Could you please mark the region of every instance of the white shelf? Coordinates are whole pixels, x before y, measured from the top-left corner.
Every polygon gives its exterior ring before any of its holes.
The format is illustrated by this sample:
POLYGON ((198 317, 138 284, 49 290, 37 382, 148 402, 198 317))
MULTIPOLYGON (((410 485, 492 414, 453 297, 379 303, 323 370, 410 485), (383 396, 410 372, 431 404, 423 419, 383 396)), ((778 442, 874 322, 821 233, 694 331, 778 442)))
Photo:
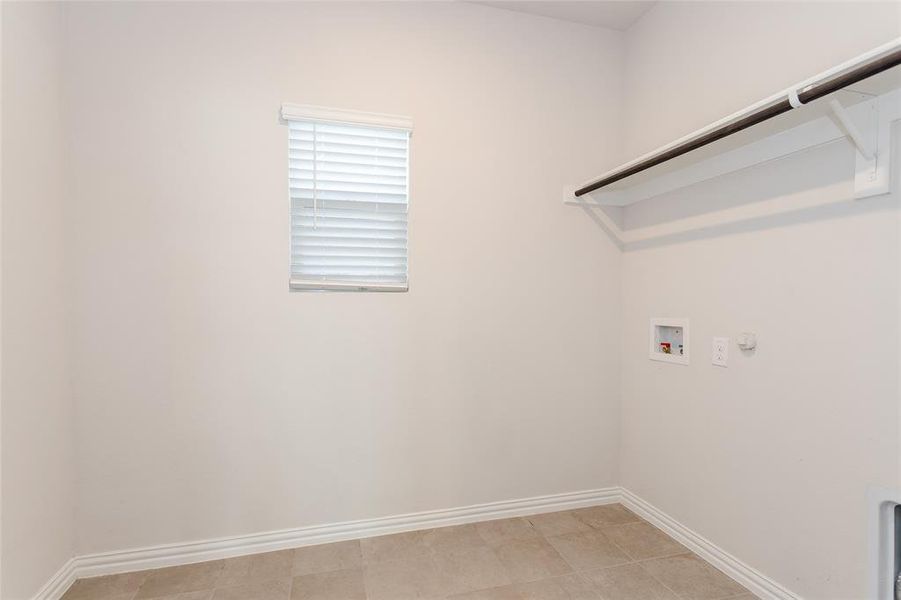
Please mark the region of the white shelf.
MULTIPOLYGON (((564 203, 579 205, 625 206, 842 138, 858 146, 856 189, 856 197, 865 197, 888 192, 889 178, 887 157, 891 146, 888 137, 891 122, 901 118, 901 68, 895 67, 846 88, 657 165, 624 178, 577 198, 572 193, 579 186, 566 189, 564 203)), ((901 46, 899 38, 766 98, 746 108, 607 172, 591 181, 603 180, 743 119, 809 86, 836 76, 898 50, 901 46)))

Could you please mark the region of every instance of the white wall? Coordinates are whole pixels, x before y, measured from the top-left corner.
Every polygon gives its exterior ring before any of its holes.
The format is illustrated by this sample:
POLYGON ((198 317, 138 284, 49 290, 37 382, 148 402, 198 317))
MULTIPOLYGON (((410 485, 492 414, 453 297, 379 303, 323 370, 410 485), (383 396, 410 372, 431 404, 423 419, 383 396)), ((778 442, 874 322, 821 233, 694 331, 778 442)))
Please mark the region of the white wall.
POLYGON ((897 2, 754 2, 659 2, 628 30, 624 74, 625 157, 632 158, 682 136, 791 85, 898 36, 901 29, 901 9, 897 2))
MULTIPOLYGON (((626 227, 637 227, 693 213, 700 207, 770 202, 780 214, 729 225, 718 225, 625 250, 623 263, 623 390, 621 469, 623 485, 744 561, 806 598, 858 599, 867 597, 867 487, 898 485, 898 195, 854 202, 852 196, 853 155, 849 145, 837 143, 785 160, 697 186, 625 211, 626 227), (647 320, 658 315, 691 318, 692 364, 686 367, 647 360, 647 320), (726 370, 710 365, 711 337, 731 336, 730 363, 726 370), (743 355, 734 343, 736 334, 756 330, 761 342, 754 355, 743 355)), ((651 10, 628 34, 626 67, 627 145, 633 153, 647 150, 900 34, 898 5, 665 3, 651 10)))
POLYGON ((74 440, 71 426, 73 411, 69 384, 65 238, 63 223, 64 174, 61 91, 63 12, 59 5, 50 3, 6 3, 3 7, 2 40, 3 115, 2 142, 2 279, 2 436, 2 583, 0 595, 4 600, 29 599, 72 555, 74 551, 74 440))
POLYGON ((584 214, 560 207, 562 186, 583 180, 617 157, 622 37, 617 33, 467 4, 117 4, 72 6, 66 82, 71 92, 74 316, 74 374, 78 408, 78 553, 85 553, 286 528, 616 485, 618 478, 620 253, 584 214), (286 101, 410 115, 414 120, 409 294, 308 294, 287 292, 286 128, 278 122, 279 104, 286 101))

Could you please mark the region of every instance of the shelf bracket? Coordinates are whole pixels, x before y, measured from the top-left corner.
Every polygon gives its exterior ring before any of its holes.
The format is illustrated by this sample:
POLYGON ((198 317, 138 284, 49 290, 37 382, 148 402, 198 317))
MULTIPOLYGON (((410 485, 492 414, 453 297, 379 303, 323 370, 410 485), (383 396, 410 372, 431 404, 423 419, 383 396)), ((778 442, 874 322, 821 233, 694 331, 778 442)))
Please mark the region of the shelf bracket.
POLYGON ((867 161, 873 161, 875 157, 875 151, 871 139, 865 139, 843 105, 836 99, 831 99, 829 103, 832 118, 835 123, 855 146, 859 154, 867 161))
POLYGON ((859 199, 890 193, 890 159, 891 145, 890 140, 891 122, 897 118, 897 93, 886 96, 880 96, 859 104, 850 109, 845 108, 836 98, 829 101, 830 118, 855 148, 855 167, 854 196, 859 199), (859 123, 866 124, 858 127, 859 123))

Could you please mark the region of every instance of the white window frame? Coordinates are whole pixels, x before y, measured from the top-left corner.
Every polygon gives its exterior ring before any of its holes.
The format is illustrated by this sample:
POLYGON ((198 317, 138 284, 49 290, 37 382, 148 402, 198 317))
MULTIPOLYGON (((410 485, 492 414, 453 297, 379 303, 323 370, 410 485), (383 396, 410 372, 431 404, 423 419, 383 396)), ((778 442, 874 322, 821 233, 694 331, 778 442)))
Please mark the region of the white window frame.
MULTIPOLYGON (((413 122, 411 118, 403 116, 310 105, 283 103, 281 107, 281 117, 284 122, 295 120, 312 121, 337 124, 366 125, 403 130, 407 131, 409 135, 407 150, 407 246, 406 250, 407 270, 405 284, 387 284, 369 283, 363 284, 351 282, 299 280, 294 277, 291 268, 292 226, 289 218, 288 233, 289 291, 355 291, 378 292, 409 292, 410 278, 409 235, 409 215, 411 199, 411 187, 410 174, 412 170, 412 153, 411 149, 413 128, 413 122)), ((291 210, 290 188, 288 191, 289 215, 291 210)))

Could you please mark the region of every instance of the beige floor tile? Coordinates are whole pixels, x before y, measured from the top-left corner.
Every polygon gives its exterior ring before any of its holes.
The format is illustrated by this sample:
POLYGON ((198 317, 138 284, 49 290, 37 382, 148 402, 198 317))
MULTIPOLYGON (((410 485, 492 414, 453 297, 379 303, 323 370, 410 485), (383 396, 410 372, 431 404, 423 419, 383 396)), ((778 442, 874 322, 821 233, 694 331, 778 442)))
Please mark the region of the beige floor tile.
POLYGON ((202 590, 204 591, 188 592, 154 598, 153 600, 212 600, 214 590, 202 590))
POLYGON ((81 579, 77 580, 63 596, 61 600, 113 600, 118 596, 129 594, 133 595, 144 581, 148 572, 144 571, 81 579))
POLYGON ((446 576, 450 584, 451 594, 503 586, 512 583, 506 569, 492 547, 482 546, 458 550, 436 551, 435 556, 435 563, 440 573, 446 576))
POLYGON ((360 568, 325 572, 299 576, 294 579, 291 600, 367 600, 362 571, 360 568))
POLYGON ((446 600, 450 598, 457 600, 756 600, 752 594, 676 542, 620 505, 605 506, 383 536, 135 573, 79 580, 60 600, 446 600))
POLYGON ((477 523, 476 526, 477 531, 481 538, 489 545, 500 545, 516 541, 540 538, 541 534, 524 518, 511 518, 477 523))
POLYGON ((629 564, 621 566, 583 572, 583 576, 594 584, 603 600, 678 600, 677 596, 654 578, 638 564, 629 564))
POLYGON ((188 592, 205 590, 213 588, 223 568, 224 560, 207 562, 148 571, 146 578, 135 596, 135 600, 154 598, 188 592))
POLYGON ((528 540, 516 541, 497 547, 495 550, 501 562, 506 569, 512 581, 517 582, 528 582, 569 573, 572 569, 549 542, 543 538, 537 538, 528 540))
POLYGON ((628 556, 607 538, 602 532, 593 529, 583 533, 573 533, 559 536, 549 537, 548 540, 567 562, 576 570, 582 570, 613 566, 626 563, 631 561, 628 556))
POLYGON ((572 511, 576 518, 595 528, 601 528, 612 525, 617 525, 634 522, 640 522, 641 520, 638 516, 619 504, 611 504, 579 509, 572 511))
POLYGON ((678 556, 651 560, 641 563, 643 568, 668 588, 675 592, 679 597, 685 600, 716 600, 748 592, 743 587, 692 553, 678 556))
POLYGON ((531 582, 481 590, 449 596, 447 600, 599 600, 599 597, 591 584, 576 574, 562 576, 531 582))
POLYGON ((291 578, 294 564, 294 550, 284 550, 232 558, 224 560, 223 568, 216 582, 215 587, 225 587, 269 580, 291 578))
POLYGON ((522 600, 519 590, 513 585, 494 588, 456 594, 447 597, 447 600, 522 600))
POLYGON ((440 572, 433 557, 428 553, 413 559, 385 561, 375 561, 364 565, 364 581, 369 600, 431 600, 445 597, 453 592, 452 583, 444 573, 440 572))
POLYGON ((291 593, 291 579, 280 579, 265 581, 255 581, 233 586, 218 588, 214 591, 212 600, 289 600, 291 593))
POLYGON ((361 568, 362 562, 360 540, 348 541, 297 548, 294 552, 293 575, 303 575, 331 571, 361 568))
POLYGON ((389 561, 415 559, 427 554, 428 547, 424 544, 421 530, 370 538, 360 540, 362 557, 364 564, 389 561))
POLYGON ((422 531, 422 541, 428 547, 439 551, 450 550, 458 550, 476 547, 485 545, 485 541, 480 537, 474 524, 465 524, 462 525, 431 529, 422 531))
POLYGON ((593 585, 578 574, 571 574, 516 586, 520 594, 521 600, 599 600, 593 585))
POLYGON ((543 536, 552 536, 578 532, 590 531, 591 527, 575 517, 571 511, 560 512, 529 516, 527 519, 543 536))
POLYGON ((643 522, 637 522, 622 525, 607 527, 603 529, 604 534, 635 560, 668 556, 678 554, 687 553, 689 550, 649 523, 643 522))

